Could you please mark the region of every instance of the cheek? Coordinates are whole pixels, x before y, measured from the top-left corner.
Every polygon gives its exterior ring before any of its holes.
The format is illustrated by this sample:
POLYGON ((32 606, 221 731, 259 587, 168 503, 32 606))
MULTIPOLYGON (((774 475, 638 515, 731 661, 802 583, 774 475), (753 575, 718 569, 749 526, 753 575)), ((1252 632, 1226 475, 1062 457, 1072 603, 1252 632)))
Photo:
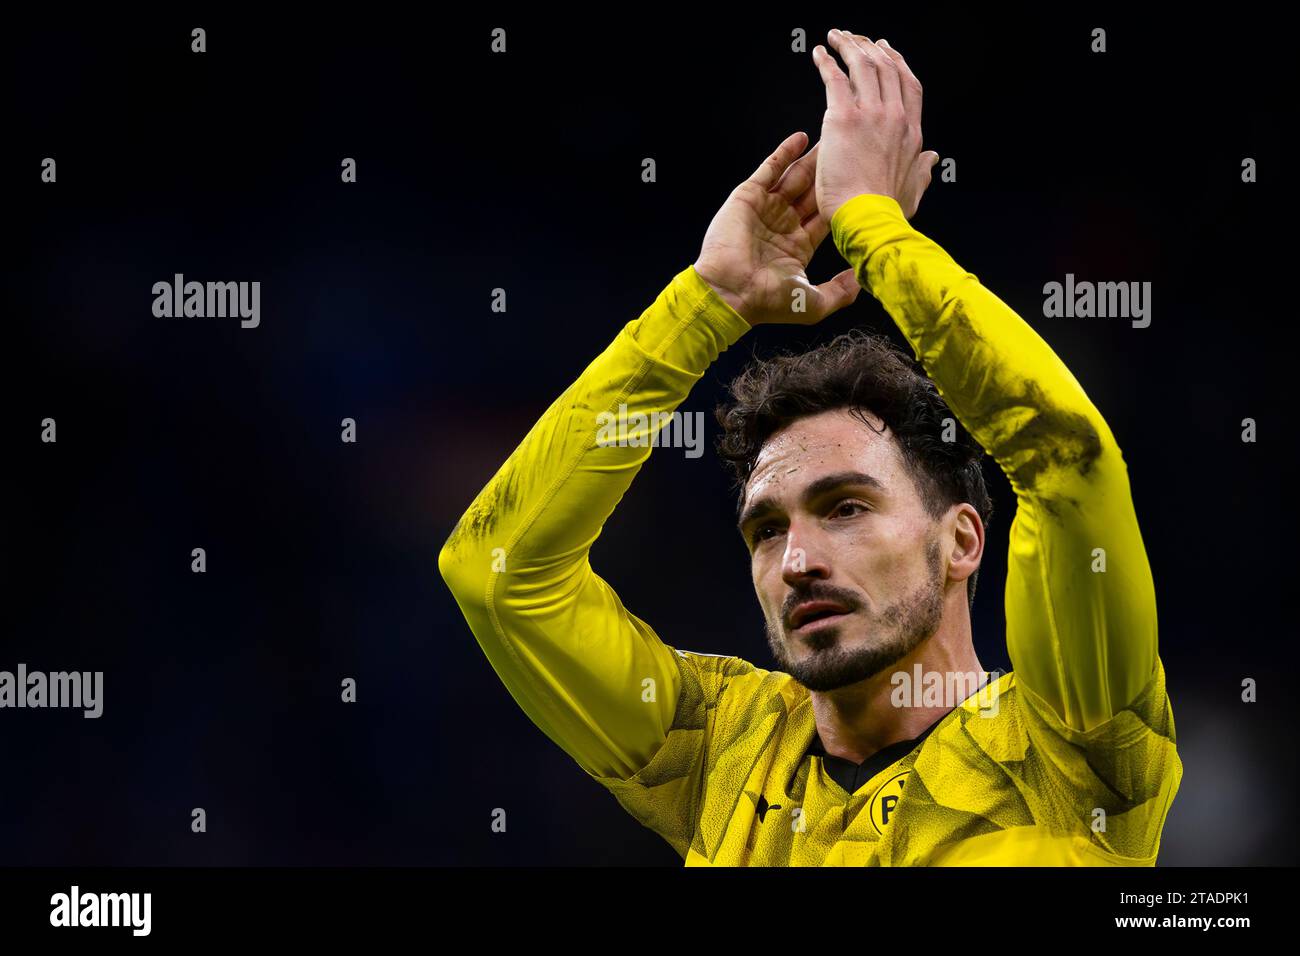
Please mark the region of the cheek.
POLYGON ((845 550, 841 558, 849 562, 853 572, 871 591, 888 591, 905 584, 917 559, 913 553, 916 549, 916 539, 911 528, 894 525, 876 524, 856 532, 844 541, 845 550))
POLYGON ((756 596, 761 608, 769 618, 778 615, 783 598, 785 585, 778 560, 761 557, 752 562, 751 575, 756 596))

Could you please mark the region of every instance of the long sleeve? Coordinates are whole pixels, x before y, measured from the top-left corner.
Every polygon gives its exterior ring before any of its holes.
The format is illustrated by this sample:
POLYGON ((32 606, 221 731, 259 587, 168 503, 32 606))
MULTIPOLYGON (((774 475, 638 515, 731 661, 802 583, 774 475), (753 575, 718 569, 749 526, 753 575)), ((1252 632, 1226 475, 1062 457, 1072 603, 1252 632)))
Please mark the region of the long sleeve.
POLYGON ((845 203, 832 217, 832 236, 864 287, 870 290, 894 320, 954 414, 1004 471, 1018 499, 1010 536, 1006 606, 1008 652, 1020 686, 1029 690, 1071 731, 1087 734, 1136 700, 1159 677, 1154 584, 1134 511, 1126 465, 1110 429, 1071 372, 1028 324, 936 244, 909 224, 897 202, 886 195, 862 194, 845 203))
MULTIPOLYGON (((640 770, 659 752, 673 725, 684 678, 694 698, 718 688, 697 686, 697 673, 644 622, 626 610, 611 587, 590 567, 589 550, 651 450, 650 439, 717 357, 750 327, 690 266, 677 275, 638 319, 627 323, 610 344, 552 404, 466 511, 439 554, 439 569, 493 668, 530 719, 594 777, 627 778, 640 770), (618 416, 622 405, 632 427, 624 445, 601 439, 602 416, 618 416)), ((701 680, 723 680, 719 669, 701 680)))

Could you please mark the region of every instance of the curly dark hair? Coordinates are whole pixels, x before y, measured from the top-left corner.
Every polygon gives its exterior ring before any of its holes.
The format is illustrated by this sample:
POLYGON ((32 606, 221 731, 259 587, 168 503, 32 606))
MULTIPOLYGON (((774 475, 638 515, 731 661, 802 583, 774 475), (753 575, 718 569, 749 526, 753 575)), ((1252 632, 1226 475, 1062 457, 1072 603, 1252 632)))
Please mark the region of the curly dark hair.
MULTIPOLYGON (((718 405, 714 414, 723 431, 717 441, 717 452, 733 471, 743 506, 745 489, 762 446, 771 435, 799 418, 835 409, 867 410, 879 417, 889 427, 928 514, 937 521, 951 505, 966 502, 973 506, 987 529, 994 512, 981 467, 985 451, 954 416, 923 369, 914 359, 883 336, 856 329, 840 335, 827 344, 802 353, 780 355, 751 363, 729 386, 731 403, 718 405), (954 441, 943 441, 945 419, 952 420, 954 441)), ((968 579, 968 601, 973 608, 978 568, 968 579)), ((863 416, 857 415, 869 428, 873 425, 863 416)))

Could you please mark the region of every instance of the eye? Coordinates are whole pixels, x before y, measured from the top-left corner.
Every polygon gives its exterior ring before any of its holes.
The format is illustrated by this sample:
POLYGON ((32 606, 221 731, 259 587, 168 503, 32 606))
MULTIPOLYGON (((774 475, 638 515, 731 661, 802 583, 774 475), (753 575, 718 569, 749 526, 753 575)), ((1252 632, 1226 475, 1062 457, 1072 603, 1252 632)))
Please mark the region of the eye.
POLYGON ((764 542, 770 540, 772 536, 769 532, 773 534, 780 530, 775 525, 765 524, 757 527, 754 531, 751 537, 751 542, 755 547, 764 542))
POLYGON ((871 510, 863 503, 856 500, 847 499, 838 503, 832 511, 832 517, 852 517, 858 513, 871 510))

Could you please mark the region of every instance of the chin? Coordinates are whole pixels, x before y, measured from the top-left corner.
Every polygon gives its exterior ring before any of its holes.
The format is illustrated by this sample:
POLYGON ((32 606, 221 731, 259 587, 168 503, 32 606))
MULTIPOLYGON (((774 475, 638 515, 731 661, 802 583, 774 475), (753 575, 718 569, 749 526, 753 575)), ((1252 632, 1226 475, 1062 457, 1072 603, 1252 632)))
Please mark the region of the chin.
POLYGON ((787 645, 787 660, 779 662, 787 672, 811 691, 825 692, 856 684, 876 676, 891 663, 893 655, 886 654, 866 635, 846 635, 842 629, 827 626, 811 634, 792 638, 787 645), (798 654, 790 655, 790 650, 796 650, 798 654))
POLYGON ((845 652, 852 652, 869 645, 869 640, 866 636, 853 634, 843 623, 824 624, 811 632, 790 635, 788 640, 791 647, 807 649, 813 653, 805 655, 805 659, 818 653, 837 648, 845 652))

